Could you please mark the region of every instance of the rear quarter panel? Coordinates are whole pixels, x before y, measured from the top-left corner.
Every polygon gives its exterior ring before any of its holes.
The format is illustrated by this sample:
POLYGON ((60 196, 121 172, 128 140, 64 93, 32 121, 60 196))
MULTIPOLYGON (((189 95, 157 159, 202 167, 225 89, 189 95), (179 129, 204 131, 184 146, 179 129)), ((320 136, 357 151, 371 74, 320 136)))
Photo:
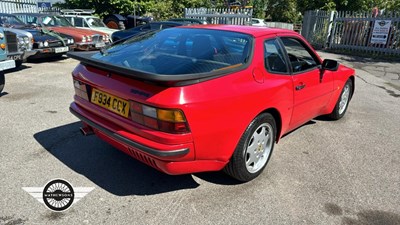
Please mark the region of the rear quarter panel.
POLYGON ((171 106, 171 99, 175 100, 172 105, 182 108, 189 123, 195 145, 196 153, 196 159, 200 160, 209 159, 224 161, 228 161, 236 147, 241 137, 252 120, 265 110, 273 108, 282 113, 281 116, 286 123, 290 122, 291 106, 293 104, 292 85, 290 79, 272 75, 265 72, 264 65, 263 40, 256 39, 252 63, 248 68, 242 71, 204 82, 179 88, 172 88, 152 97, 148 100, 155 104, 165 104, 165 106, 171 106), (254 79, 253 74, 254 70, 261 71, 263 78, 263 82, 254 79))

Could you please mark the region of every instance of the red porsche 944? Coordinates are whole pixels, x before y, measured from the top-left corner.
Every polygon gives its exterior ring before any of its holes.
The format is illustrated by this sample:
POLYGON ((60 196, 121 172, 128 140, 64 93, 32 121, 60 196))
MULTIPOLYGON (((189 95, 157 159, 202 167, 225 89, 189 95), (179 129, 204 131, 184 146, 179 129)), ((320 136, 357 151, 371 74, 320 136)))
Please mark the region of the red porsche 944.
POLYGON ((182 174, 199 172, 224 170, 229 175, 241 181, 249 181, 258 176, 265 168, 271 156, 275 145, 284 134, 291 131, 317 116, 324 115, 336 120, 344 117, 354 90, 354 70, 329 59, 322 60, 302 36, 289 30, 244 26, 222 25, 200 25, 173 28, 154 32, 148 32, 109 46, 99 52, 69 53, 71 57, 81 61, 72 73, 75 90, 74 100, 69 110, 83 122, 81 130, 85 134, 94 134, 127 154, 144 163, 168 174, 182 174))

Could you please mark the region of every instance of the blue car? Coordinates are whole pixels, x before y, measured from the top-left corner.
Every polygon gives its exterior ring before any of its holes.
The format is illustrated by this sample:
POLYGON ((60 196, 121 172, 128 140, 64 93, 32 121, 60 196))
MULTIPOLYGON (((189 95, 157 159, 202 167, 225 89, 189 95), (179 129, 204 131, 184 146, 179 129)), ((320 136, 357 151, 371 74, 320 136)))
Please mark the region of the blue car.
POLYGON ((129 38, 142 33, 154 30, 160 30, 178 26, 187 25, 190 23, 183 22, 163 21, 160 22, 153 22, 137 27, 125 30, 114 32, 112 35, 112 41, 115 42, 120 40, 129 38))

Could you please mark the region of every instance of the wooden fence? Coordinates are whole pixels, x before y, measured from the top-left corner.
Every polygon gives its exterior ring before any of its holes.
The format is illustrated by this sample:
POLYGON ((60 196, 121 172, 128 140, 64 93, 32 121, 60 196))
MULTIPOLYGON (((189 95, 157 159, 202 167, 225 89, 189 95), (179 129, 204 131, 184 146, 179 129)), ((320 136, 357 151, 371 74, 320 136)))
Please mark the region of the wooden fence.
POLYGON ((201 19, 206 21, 211 24, 224 24, 245 25, 250 25, 253 11, 253 9, 230 9, 224 8, 226 9, 204 8, 185 8, 185 18, 190 18, 201 19))
POLYGON ((307 11, 304 16, 302 35, 313 45, 318 48, 319 47, 331 49, 336 49, 352 51, 361 51, 376 54, 387 54, 400 55, 400 12, 386 12, 373 17, 371 12, 337 12, 315 11, 307 11))

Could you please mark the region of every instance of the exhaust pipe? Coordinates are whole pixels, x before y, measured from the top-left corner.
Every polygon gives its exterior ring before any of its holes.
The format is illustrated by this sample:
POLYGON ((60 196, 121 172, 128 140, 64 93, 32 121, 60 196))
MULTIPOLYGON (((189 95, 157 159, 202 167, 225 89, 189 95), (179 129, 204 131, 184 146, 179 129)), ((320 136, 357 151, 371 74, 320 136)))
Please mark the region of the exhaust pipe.
POLYGON ((94 132, 92 128, 88 126, 83 126, 85 127, 80 127, 80 129, 81 133, 85 136, 93 135, 94 133, 94 132))

